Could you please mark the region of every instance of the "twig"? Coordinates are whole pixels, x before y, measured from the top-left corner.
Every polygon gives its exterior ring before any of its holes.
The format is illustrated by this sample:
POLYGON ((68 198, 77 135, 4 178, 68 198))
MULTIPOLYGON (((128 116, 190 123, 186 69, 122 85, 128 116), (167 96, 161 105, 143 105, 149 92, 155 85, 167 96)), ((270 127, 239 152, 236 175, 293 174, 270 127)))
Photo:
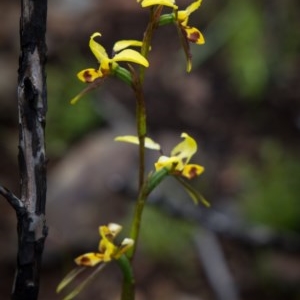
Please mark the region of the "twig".
POLYGON ((218 240, 215 234, 211 231, 204 229, 198 231, 194 238, 194 240, 199 258, 200 259, 208 280, 218 300, 239 300, 238 290, 235 284, 222 250, 218 240))
POLYGON ((182 202, 176 203, 163 197, 157 196, 155 199, 153 196, 149 202, 157 206, 163 211, 169 215, 198 223, 201 226, 225 238, 234 240, 248 247, 257 248, 267 248, 271 247, 275 249, 291 253, 299 253, 300 249, 300 235, 296 233, 288 231, 283 233, 266 226, 255 224, 250 225, 238 216, 227 212, 215 209, 214 207, 206 208, 199 206, 196 207, 190 203, 184 204, 182 202))
POLYGON ((9 190, 6 188, 0 185, 0 195, 2 195, 9 203, 14 209, 17 212, 24 208, 24 205, 22 201, 9 190))

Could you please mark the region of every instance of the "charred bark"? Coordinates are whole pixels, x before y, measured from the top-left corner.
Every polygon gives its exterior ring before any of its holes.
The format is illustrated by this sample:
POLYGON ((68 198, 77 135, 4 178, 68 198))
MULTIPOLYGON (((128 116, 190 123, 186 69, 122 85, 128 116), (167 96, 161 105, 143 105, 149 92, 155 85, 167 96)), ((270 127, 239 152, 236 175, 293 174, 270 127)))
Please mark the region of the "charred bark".
POLYGON ((17 218, 18 249, 16 273, 12 293, 12 300, 34 300, 38 298, 41 262, 44 245, 47 234, 47 228, 45 220, 46 188, 46 171, 45 138, 44 134, 47 105, 46 77, 45 73, 46 53, 46 44, 45 39, 47 11, 47 0, 21 0, 20 37, 21 54, 19 59, 18 82, 18 103, 19 125, 19 153, 18 158, 19 162, 21 195, 20 199, 7 189, 0 185, 0 194, 6 198, 16 212, 17 218))

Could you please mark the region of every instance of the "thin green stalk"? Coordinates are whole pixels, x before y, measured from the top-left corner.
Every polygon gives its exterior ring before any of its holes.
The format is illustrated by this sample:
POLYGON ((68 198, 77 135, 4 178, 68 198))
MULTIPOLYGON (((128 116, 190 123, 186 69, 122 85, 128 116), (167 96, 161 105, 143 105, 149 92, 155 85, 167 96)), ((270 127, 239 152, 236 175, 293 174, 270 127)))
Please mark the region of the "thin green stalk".
POLYGON ((134 290, 135 282, 134 277, 129 259, 124 255, 122 255, 117 261, 117 262, 121 269, 123 273, 123 280, 122 291, 121 300, 133 300, 134 298, 134 290))
MULTIPOLYGON (((152 39, 154 31, 157 27, 159 22, 158 21, 160 17, 163 6, 157 6, 156 9, 151 8, 150 13, 150 20, 144 34, 143 43, 141 50, 141 54, 146 58, 148 58, 148 54, 150 49, 152 39)), ((140 70, 140 80, 142 84, 144 81, 145 67, 141 65, 140 70)))
MULTIPOLYGON (((139 237, 140 228, 143 210, 148 196, 150 192, 147 185, 147 181, 145 181, 145 138, 147 133, 146 118, 146 108, 143 90, 143 84, 144 80, 145 68, 141 66, 139 77, 133 76, 133 87, 136 97, 136 110, 137 132, 139 143, 139 190, 132 223, 131 227, 130 236, 135 242, 133 246, 127 254, 129 261, 132 261, 136 250, 138 237, 139 237)), ((147 59, 151 44, 153 33, 162 10, 162 5, 155 8, 156 9, 151 8, 150 15, 150 21, 144 34, 143 45, 140 53, 147 59)), ((124 277, 122 292, 122 300, 134 300, 134 282, 127 281, 124 277)), ((135 75, 132 70, 132 75, 135 75)))
POLYGON ((139 140, 139 190, 141 190, 144 183, 145 171, 145 146, 144 144, 147 131, 146 122, 146 113, 145 102, 143 93, 141 85, 141 83, 139 83, 139 87, 136 92, 137 98, 136 104, 137 132, 139 140))
MULTIPOLYGON (((137 241, 139 236, 141 222, 141 218, 145 203, 146 203, 147 198, 149 195, 158 184, 167 176, 168 176, 169 172, 166 168, 164 168, 160 170, 153 173, 148 177, 139 193, 135 209, 132 227, 131 228, 130 236, 133 240, 137 241)), ((129 249, 127 253, 127 257, 132 261, 136 248, 135 246, 130 249, 129 249)))
MULTIPOLYGON (((136 114, 137 122, 137 132, 139 140, 139 190, 138 195, 139 195, 137 200, 131 228, 131 238, 135 240, 135 243, 129 255, 130 259, 132 259, 137 245, 137 240, 139 233, 143 209, 146 201, 147 196, 145 182, 145 147, 144 143, 147 132, 146 121, 146 108, 144 96, 143 91, 143 87, 145 67, 141 66, 140 71, 139 78, 134 79, 133 87, 135 91, 136 97, 136 102, 137 110, 136 114)), ((151 44, 153 33, 157 26, 157 22, 160 16, 162 10, 162 6, 157 6, 155 9, 151 8, 150 13, 150 20, 145 32, 142 46, 141 53, 147 59, 151 44)))
MULTIPOLYGON (((131 228, 130 236, 135 242, 132 248, 130 248, 126 254, 128 259, 128 260, 129 265, 134 256, 136 248, 136 242, 138 239, 139 234, 140 230, 140 226, 142 213, 146 200, 147 194, 147 189, 143 186, 140 190, 140 192, 136 203, 135 208, 134 216, 131 228)), ((127 279, 129 278, 124 276, 122 290, 122 295, 121 300, 134 300, 135 298, 135 287, 134 280, 129 280, 127 279)))
MULTIPOLYGON (((140 71, 139 80, 136 80, 135 93, 136 91, 136 104, 137 132, 139 140, 139 189, 140 191, 144 183, 145 169, 145 150, 144 141, 147 133, 146 116, 146 108, 142 85, 144 81, 145 67, 141 66, 140 71)), ((157 19, 161 12, 162 8, 163 7, 159 7, 155 10, 151 8, 150 13, 150 20, 148 25, 144 34, 143 44, 141 50, 141 54, 147 59, 152 40, 153 32, 156 26, 157 19)))
POLYGON ((136 246, 139 235, 141 222, 141 218, 145 203, 148 195, 147 191, 147 187, 144 185, 140 191, 135 207, 134 215, 130 233, 130 236, 135 242, 134 246, 128 250, 127 255, 130 260, 132 260, 136 250, 136 246))

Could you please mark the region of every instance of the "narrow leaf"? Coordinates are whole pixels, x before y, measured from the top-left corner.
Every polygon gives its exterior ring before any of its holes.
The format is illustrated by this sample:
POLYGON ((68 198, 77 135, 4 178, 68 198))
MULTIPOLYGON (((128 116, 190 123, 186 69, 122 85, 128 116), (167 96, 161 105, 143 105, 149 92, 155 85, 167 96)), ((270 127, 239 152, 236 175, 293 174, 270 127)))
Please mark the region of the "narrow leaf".
POLYGON ((209 202, 196 190, 188 183, 185 180, 178 176, 175 176, 176 180, 182 185, 188 194, 196 205, 200 202, 204 205, 204 206, 209 207, 211 206, 209 202))
POLYGON ((66 275, 62 281, 59 284, 56 290, 57 294, 58 293, 63 289, 78 275, 86 268, 84 267, 79 267, 74 269, 66 275))
POLYGON ((71 105, 72 104, 76 104, 79 99, 89 92, 95 89, 100 86, 103 82, 103 78, 96 78, 93 82, 89 83, 87 87, 82 90, 79 94, 70 100, 71 105))
POLYGON ((63 300, 70 300, 74 298, 76 296, 86 287, 88 283, 90 283, 93 278, 107 265, 103 263, 104 264, 100 264, 85 280, 81 283, 70 293, 65 297, 64 296, 63 300))

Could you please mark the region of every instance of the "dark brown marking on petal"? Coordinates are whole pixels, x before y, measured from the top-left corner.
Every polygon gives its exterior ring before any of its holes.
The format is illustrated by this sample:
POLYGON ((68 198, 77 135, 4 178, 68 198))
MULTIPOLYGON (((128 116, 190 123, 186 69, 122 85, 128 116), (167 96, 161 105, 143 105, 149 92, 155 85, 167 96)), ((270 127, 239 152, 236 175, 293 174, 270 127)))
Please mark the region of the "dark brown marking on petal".
POLYGON ((197 169, 196 167, 192 167, 189 171, 190 180, 191 179, 195 177, 198 176, 197 169))
POLYGON ((106 234, 105 235, 105 236, 108 240, 112 242, 114 238, 113 232, 112 234, 111 232, 106 234))
POLYGON ((195 43, 199 40, 200 36, 199 32, 196 31, 192 33, 193 34, 188 35, 188 40, 191 42, 195 43))
POLYGON ((80 260, 80 262, 79 263, 83 265, 90 265, 90 261, 92 261, 87 257, 83 256, 80 260))
POLYGON ((91 83, 92 81, 93 83, 93 77, 90 72, 91 71, 87 70, 83 73, 83 76, 85 80, 85 82, 91 83))

